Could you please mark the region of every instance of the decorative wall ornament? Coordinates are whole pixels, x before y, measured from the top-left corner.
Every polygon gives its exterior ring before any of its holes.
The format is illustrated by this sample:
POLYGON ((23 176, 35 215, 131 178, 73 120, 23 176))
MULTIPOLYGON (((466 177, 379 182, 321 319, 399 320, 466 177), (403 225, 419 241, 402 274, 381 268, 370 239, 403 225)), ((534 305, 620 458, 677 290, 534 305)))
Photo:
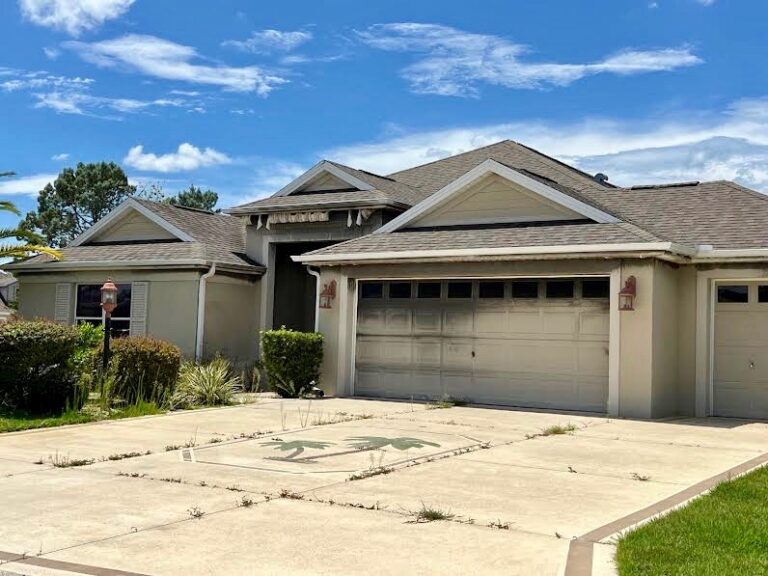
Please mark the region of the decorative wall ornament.
POLYGON ((322 309, 330 309, 333 307, 332 304, 336 297, 336 292, 337 284, 335 280, 331 280, 331 281, 323 285, 323 288, 320 294, 320 300, 319 307, 322 309))

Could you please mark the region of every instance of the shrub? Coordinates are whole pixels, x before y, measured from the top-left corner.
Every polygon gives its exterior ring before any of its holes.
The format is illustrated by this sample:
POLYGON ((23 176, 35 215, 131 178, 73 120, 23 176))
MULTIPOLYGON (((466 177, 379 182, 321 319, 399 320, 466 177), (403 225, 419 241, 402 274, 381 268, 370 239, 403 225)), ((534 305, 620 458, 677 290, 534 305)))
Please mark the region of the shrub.
POLYGON ((104 329, 102 325, 95 325, 87 323, 83 323, 77 326, 77 333, 78 337, 76 349, 73 356, 73 360, 75 367, 79 373, 79 383, 82 387, 85 394, 91 387, 94 370, 94 362, 99 348, 103 341, 104 333, 104 329))
POLYGON ((230 363, 224 358, 218 357, 207 364, 198 364, 191 362, 187 362, 182 365, 179 376, 179 380, 172 398, 171 404, 173 408, 189 408, 197 406, 210 406, 230 404, 234 393, 241 388, 241 378, 232 375, 230 363))
POLYGON ((0 401, 7 406, 36 414, 59 413, 68 405, 79 407, 82 395, 75 394, 78 372, 73 358, 78 345, 78 334, 76 328, 43 321, 17 321, 0 325, 0 401))
MULTIPOLYGON (((111 399, 119 398, 130 404, 136 404, 140 402, 154 402, 161 406, 169 403, 178 378, 181 361, 181 353, 178 347, 167 342, 148 337, 126 337, 113 339, 111 343, 111 355, 108 374, 101 374, 102 378, 110 382, 109 389, 104 391, 111 399)), ((100 364, 101 348, 93 361, 100 364)))
POLYGON ((321 334, 295 331, 282 327, 281 329, 262 332, 261 337, 262 360, 269 386, 282 397, 299 397, 305 395, 315 385, 319 383, 320 370, 323 354, 323 338, 321 334))

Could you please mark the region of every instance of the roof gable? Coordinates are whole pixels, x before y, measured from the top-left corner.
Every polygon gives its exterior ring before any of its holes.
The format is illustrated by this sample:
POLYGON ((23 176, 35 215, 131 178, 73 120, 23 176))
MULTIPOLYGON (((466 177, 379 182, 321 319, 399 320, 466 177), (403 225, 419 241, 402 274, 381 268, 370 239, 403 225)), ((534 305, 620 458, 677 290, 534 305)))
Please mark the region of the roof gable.
POLYGON ((129 198, 70 243, 70 246, 80 246, 84 244, 102 241, 168 240, 173 239, 187 242, 194 241, 194 238, 181 229, 166 220, 134 198, 129 198))
POLYGON ((329 186, 340 186, 344 189, 352 188, 358 190, 373 190, 374 186, 340 168, 336 164, 323 160, 285 186, 273 196, 287 196, 298 192, 330 190, 329 186))
POLYGON ((487 160, 448 184, 428 198, 379 229, 375 233, 387 233, 409 226, 436 226, 444 220, 444 225, 499 223, 586 219, 599 223, 618 223, 619 219, 573 196, 567 194, 532 177, 492 160, 487 160))

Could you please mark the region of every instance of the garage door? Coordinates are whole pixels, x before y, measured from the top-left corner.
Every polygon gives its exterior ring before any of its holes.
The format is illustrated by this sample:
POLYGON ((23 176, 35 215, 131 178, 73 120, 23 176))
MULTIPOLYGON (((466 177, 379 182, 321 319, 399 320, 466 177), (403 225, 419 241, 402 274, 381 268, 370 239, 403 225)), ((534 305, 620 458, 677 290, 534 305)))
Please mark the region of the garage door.
POLYGON ((366 396, 427 399, 449 397, 481 403, 605 412, 608 386, 609 283, 607 278, 590 279, 480 280, 361 282, 359 294, 355 394, 366 396))
POLYGON ((768 419, 768 281, 764 284, 748 283, 718 284, 716 291, 714 341, 713 414, 723 416, 768 419))

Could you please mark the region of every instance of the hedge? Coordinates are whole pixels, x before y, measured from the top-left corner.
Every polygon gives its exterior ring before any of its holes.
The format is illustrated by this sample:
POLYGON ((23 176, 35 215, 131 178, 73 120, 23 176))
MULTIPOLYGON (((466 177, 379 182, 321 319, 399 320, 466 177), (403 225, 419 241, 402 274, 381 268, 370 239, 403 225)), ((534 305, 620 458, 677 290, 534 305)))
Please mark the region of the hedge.
POLYGON ((283 327, 278 330, 265 331, 261 333, 261 350, 263 364, 270 388, 283 397, 297 397, 305 395, 313 386, 319 384, 320 376, 320 367, 323 356, 323 337, 320 333, 295 331, 283 327))
MULTIPOLYGON (((170 401, 178 378, 181 361, 181 352, 177 346, 164 341, 148 337, 127 337, 111 339, 109 370, 106 378, 109 383, 106 393, 112 398, 119 398, 132 405, 138 401, 155 402, 159 405, 165 405, 170 401)), ((95 358, 96 363, 101 363, 101 350, 95 358)))
POLYGON ((79 340, 77 328, 44 321, 14 321, 0 325, 0 402, 7 407, 24 410, 34 414, 50 414, 60 412, 67 406, 78 408, 82 395, 75 393, 79 372, 73 358, 77 349, 79 340))

